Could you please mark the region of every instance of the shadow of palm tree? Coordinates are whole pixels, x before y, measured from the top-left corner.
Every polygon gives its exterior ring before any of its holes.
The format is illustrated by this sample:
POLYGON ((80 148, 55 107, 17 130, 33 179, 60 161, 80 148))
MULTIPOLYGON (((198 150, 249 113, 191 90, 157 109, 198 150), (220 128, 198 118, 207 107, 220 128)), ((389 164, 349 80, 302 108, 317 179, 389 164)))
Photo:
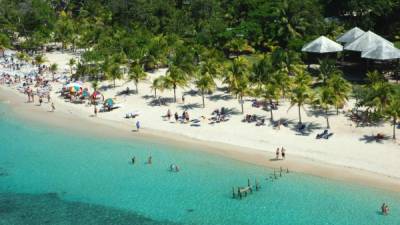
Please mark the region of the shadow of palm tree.
POLYGON ((178 107, 184 110, 188 110, 197 108, 201 108, 203 106, 197 103, 193 103, 191 104, 179 105, 178 107))
POLYGON ((305 128, 301 130, 299 130, 299 124, 297 123, 295 123, 295 125, 291 127, 291 130, 295 131, 297 135, 308 136, 316 130, 318 130, 322 129, 321 125, 320 125, 316 123, 303 123, 304 126, 305 124, 305 128))
POLYGON ((128 95, 135 94, 136 94, 136 90, 130 90, 126 91, 128 90, 125 90, 117 92, 116 96, 128 95))
POLYGON ((226 108, 224 109, 225 113, 225 114, 230 115, 240 115, 241 113, 238 109, 234 108, 226 108))
POLYGON ((233 99, 233 96, 232 96, 228 94, 214 94, 216 95, 212 95, 207 98, 211 101, 227 100, 229 100, 233 99))
POLYGON ((364 136, 359 139, 359 140, 368 143, 376 142, 377 143, 384 144, 382 143, 386 140, 389 140, 391 136, 385 135, 381 138, 377 138, 377 136, 375 135, 362 135, 364 136))
POLYGON ((183 93, 185 94, 183 95, 188 95, 194 97, 192 96, 196 96, 200 93, 197 91, 192 89, 183 93))
MULTIPOLYGON (((307 115, 311 116, 320 117, 320 116, 325 117, 325 111, 321 109, 317 108, 313 108, 307 111, 307 115)), ((329 111, 328 112, 328 116, 332 116, 337 114, 331 110, 329 111)))
POLYGON ((216 90, 220 92, 228 93, 229 91, 228 87, 217 87, 217 89, 216 90))
POLYGON ((103 91, 107 91, 109 89, 113 88, 113 85, 109 84, 110 85, 103 85, 98 88, 98 90, 103 91))
POLYGON ((141 97, 146 100, 152 99, 155 99, 154 96, 155 95, 145 95, 141 97))
POLYGON ((157 99, 154 99, 149 102, 148 103, 149 106, 159 106, 161 105, 168 106, 169 104, 174 102, 174 99, 172 98, 159 98, 161 99, 155 98, 157 99))

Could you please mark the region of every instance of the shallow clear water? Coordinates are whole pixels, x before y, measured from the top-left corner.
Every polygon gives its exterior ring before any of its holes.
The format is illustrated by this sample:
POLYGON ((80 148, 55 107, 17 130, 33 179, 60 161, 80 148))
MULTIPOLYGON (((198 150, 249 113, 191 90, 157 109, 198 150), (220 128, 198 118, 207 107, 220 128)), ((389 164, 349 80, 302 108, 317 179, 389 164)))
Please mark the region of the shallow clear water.
POLYGON ((400 224, 400 195, 359 186, 339 183, 320 178, 294 173, 286 174, 274 181, 264 179, 271 175, 271 170, 205 153, 138 140, 131 141, 99 138, 78 134, 69 134, 46 127, 24 123, 13 117, 4 105, 0 105, 0 224, 110 224, 241 224, 295 224, 299 225, 322 224, 372 224, 400 224), (261 190, 242 200, 232 199, 231 187, 247 185, 247 178, 260 180, 261 190), (381 202, 388 202, 391 208, 390 216, 380 216, 379 209, 381 202), (179 173, 168 172, 168 168, 171 163, 176 163, 182 168, 179 173), (146 159, 151 153, 153 157, 153 165, 145 164, 146 159), (133 166, 129 160, 134 154, 138 160, 133 166))

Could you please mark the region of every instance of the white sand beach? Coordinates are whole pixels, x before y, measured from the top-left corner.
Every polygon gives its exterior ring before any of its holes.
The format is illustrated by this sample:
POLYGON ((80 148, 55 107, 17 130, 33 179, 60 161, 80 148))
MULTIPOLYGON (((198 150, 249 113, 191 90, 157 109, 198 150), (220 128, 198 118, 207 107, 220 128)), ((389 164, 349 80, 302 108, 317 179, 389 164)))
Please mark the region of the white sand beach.
MULTIPOLYGON (((60 97, 59 92, 63 84, 53 82, 51 95, 57 110, 52 114, 47 113, 50 107, 47 103, 40 106, 30 103, 25 105, 35 111, 40 111, 48 118, 62 113, 64 118, 73 118, 97 123, 101 121, 127 131, 133 136, 137 135, 154 134, 169 137, 173 140, 186 139, 217 146, 224 146, 223 155, 236 154, 236 158, 246 154, 253 156, 253 161, 261 165, 263 161, 267 161, 269 166, 282 165, 282 161, 270 161, 278 147, 285 147, 288 160, 295 165, 297 163, 290 158, 295 158, 305 169, 298 169, 313 174, 322 174, 312 170, 317 167, 304 166, 304 162, 335 167, 346 168, 333 176, 339 179, 347 177, 354 172, 365 180, 371 174, 375 174, 374 182, 399 187, 400 181, 400 148, 399 143, 389 139, 377 143, 373 137, 378 133, 382 133, 390 137, 393 129, 388 122, 381 126, 359 127, 342 113, 337 116, 333 110, 330 118, 331 130, 335 134, 329 139, 315 139, 316 134, 322 132, 325 128, 326 124, 324 116, 314 114, 312 109, 302 110, 303 123, 310 124, 310 135, 301 135, 293 128, 298 120, 297 108, 290 109, 288 101, 281 101, 278 110, 274 110, 274 119, 287 119, 289 123, 288 127, 281 126, 279 130, 269 125, 270 112, 252 106, 251 98, 246 99, 244 107, 244 114, 264 116, 266 120, 266 126, 257 126, 253 123, 242 122, 244 116, 240 112, 240 105, 234 97, 220 89, 206 98, 206 107, 202 109, 202 99, 194 87, 179 88, 177 94, 178 102, 159 106, 154 96, 154 92, 151 88, 151 82, 155 77, 165 74, 166 69, 161 69, 151 73, 146 81, 139 83, 139 94, 121 94, 128 86, 131 91, 135 88, 134 83, 121 80, 116 80, 117 88, 112 88, 112 82, 104 82, 99 85, 101 93, 107 98, 113 98, 123 107, 109 112, 99 113, 97 117, 93 117, 93 107, 86 104, 74 104, 60 97), (209 120, 213 111, 222 107, 232 112, 229 121, 211 124, 209 120), (198 119, 199 123, 186 123, 176 122, 173 118, 169 121, 164 117, 169 109, 173 115, 176 111, 180 116, 186 108, 191 119, 198 119), (137 111, 141 114, 134 119, 126 119, 125 114, 137 111), (139 132, 132 132, 138 119, 143 129, 139 132), (181 98, 185 93, 185 103, 182 103, 181 98), (231 152, 228 146, 236 146, 231 152), (348 174, 341 174, 344 170, 348 174), (242 151, 238 156, 237 151, 242 151)), ((52 52, 45 55, 48 60, 47 64, 58 63, 61 72, 68 68, 67 63, 71 55, 67 53, 52 52)), ((173 98, 173 91, 164 91, 160 93, 163 98, 173 98)), ((13 87, 0 86, 1 92, 16 89, 13 87)), ((90 83, 84 83, 84 87, 92 91, 90 83)), ((343 110, 348 110, 352 108, 353 100, 343 110)), ((323 170, 326 175, 329 170, 323 170)), ((18 94, 22 97, 27 98, 22 94, 18 94)), ((219 88, 223 86, 218 82, 219 88)), ((49 72, 46 76, 51 77, 49 72)))

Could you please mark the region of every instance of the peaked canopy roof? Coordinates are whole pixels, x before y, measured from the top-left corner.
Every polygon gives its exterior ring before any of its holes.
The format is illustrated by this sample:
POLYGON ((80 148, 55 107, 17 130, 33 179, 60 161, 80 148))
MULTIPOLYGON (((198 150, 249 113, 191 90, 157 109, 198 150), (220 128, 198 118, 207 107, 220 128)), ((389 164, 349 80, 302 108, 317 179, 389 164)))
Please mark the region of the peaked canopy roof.
POLYGON ((374 59, 379 60, 383 60, 400 59, 400 50, 393 46, 393 45, 383 42, 384 43, 380 43, 374 47, 371 48, 363 52, 362 53, 362 58, 374 59))
POLYGON ((376 34, 371 31, 367 31, 369 32, 366 32, 361 36, 352 42, 345 45, 344 49, 346 50, 362 52, 367 50, 381 43, 385 43, 389 44, 393 46, 393 43, 376 34))
POLYGON ((339 37, 336 41, 342 43, 349 43, 355 40, 366 32, 357 27, 355 27, 345 33, 339 37))
POLYGON ((322 36, 305 45, 302 49, 303 52, 320 53, 325 53, 338 52, 343 51, 343 46, 335 42, 324 36, 322 36))

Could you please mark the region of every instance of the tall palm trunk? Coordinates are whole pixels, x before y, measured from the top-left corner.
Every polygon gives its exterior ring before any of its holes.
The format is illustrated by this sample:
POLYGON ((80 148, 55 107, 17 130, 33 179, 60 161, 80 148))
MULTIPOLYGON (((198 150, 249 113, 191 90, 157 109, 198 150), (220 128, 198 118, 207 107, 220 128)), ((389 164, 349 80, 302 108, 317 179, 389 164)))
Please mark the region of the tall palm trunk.
POLYGON ((272 103, 272 99, 269 100, 270 106, 270 119, 272 123, 274 121, 273 112, 272 103))
POLYGON ((302 105, 298 104, 298 111, 299 121, 300 125, 302 123, 301 112, 301 106, 302 105))
POLYGON ((156 99, 157 95, 157 89, 155 87, 154 92, 154 96, 156 99))
POLYGON ((138 82, 137 81, 135 82, 136 94, 139 94, 138 89, 138 82))
POLYGON ((116 83, 114 78, 113 80, 113 84, 114 88, 116 87, 116 83))
POLYGON ((327 126, 328 130, 330 128, 329 119, 328 112, 328 108, 325 109, 325 114, 327 126))
POLYGON ((241 107, 241 113, 244 114, 244 108, 243 95, 241 95, 239 96, 241 107))
POLYGON ((201 90, 202 99, 203 107, 204 109, 205 107, 205 103, 204 90, 201 90))
POLYGON ((393 139, 396 139, 396 125, 397 121, 396 118, 393 118, 393 139))
POLYGON ((176 84, 173 85, 174 97, 174 101, 176 104, 176 88, 177 88, 176 84))

